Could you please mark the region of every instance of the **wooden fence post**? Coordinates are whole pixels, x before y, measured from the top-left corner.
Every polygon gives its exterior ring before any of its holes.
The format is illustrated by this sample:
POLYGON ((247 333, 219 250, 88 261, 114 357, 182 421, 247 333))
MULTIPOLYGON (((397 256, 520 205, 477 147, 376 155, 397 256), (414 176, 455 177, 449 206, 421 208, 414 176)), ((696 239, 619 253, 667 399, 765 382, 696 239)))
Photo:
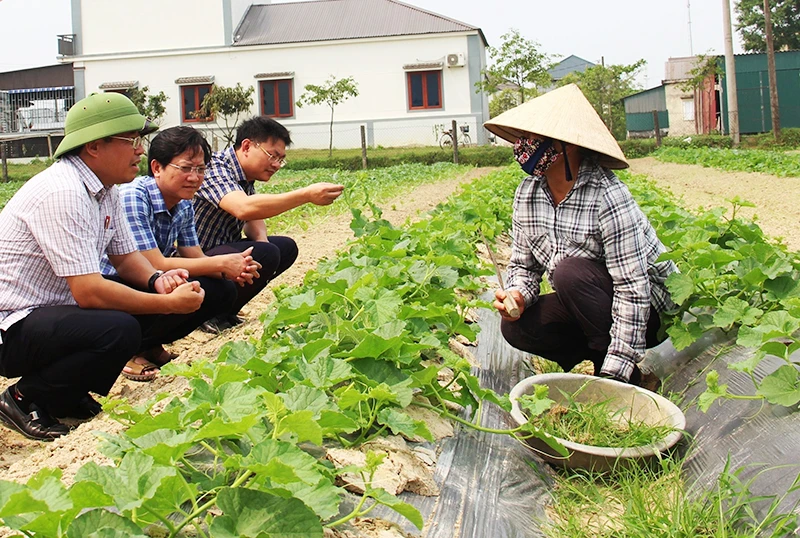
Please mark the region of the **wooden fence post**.
POLYGON ((366 170, 368 165, 367 160, 366 130, 364 125, 361 125, 360 128, 361 141, 362 159, 362 168, 366 170))
POLYGON ((453 161, 455 164, 459 164, 458 142, 457 121, 452 119, 452 130, 451 130, 453 146, 453 161))
POLYGON ((6 151, 6 144, 4 141, 0 141, 0 160, 2 163, 2 179, 4 183, 9 181, 7 160, 6 151))
POLYGON ((658 113, 657 109, 652 111, 653 116, 653 120, 657 147, 660 147, 662 142, 661 137, 659 121, 658 117, 658 113))
POLYGON ((53 157, 53 152, 51 136, 48 132, 47 137, 47 141, 49 157, 51 160, 53 157))

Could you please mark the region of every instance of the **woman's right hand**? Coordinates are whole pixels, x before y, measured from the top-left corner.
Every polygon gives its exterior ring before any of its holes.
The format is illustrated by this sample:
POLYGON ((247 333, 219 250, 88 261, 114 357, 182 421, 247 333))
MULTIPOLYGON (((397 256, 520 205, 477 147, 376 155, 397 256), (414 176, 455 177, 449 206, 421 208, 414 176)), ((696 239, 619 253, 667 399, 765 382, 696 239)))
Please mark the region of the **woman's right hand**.
POLYGON ((493 305, 498 311, 503 319, 507 321, 517 321, 521 316, 525 307, 524 299, 518 290, 510 290, 507 292, 498 288, 495 292, 495 300, 493 305), (519 315, 513 317, 509 315, 505 306, 504 302, 506 298, 508 294, 512 300, 514 300, 519 310, 519 315))

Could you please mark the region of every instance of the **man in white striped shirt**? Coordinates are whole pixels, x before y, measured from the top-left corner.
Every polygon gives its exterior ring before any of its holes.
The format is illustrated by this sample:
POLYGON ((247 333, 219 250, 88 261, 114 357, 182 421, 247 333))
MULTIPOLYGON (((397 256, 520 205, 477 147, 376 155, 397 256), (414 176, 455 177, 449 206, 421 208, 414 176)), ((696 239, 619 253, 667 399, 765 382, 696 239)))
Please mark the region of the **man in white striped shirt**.
POLYGON ((127 360, 141 348, 143 333, 165 313, 188 314, 199 309, 205 294, 197 283, 187 282, 188 274, 183 268, 162 273, 156 270, 137 250, 120 203, 116 185, 130 181, 136 176, 143 151, 141 137, 157 129, 136 108, 130 100, 118 93, 93 94, 73 105, 66 118, 65 136, 54 155, 59 161, 27 182, 0 212, 0 334, 0 375, 21 378, 0 395, 0 420, 29 438, 49 441, 70 431, 54 417, 91 418, 102 410, 89 391, 106 396, 127 360), (121 277, 129 286, 101 277, 100 258, 105 252, 121 277))

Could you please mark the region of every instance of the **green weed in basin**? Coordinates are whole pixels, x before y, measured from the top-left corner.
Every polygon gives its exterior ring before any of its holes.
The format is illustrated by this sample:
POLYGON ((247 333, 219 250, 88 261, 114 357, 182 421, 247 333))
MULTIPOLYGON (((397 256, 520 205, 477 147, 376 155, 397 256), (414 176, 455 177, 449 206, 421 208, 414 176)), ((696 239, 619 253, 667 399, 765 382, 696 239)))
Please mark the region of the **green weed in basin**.
POLYGON ((628 448, 655 444, 673 432, 674 428, 663 425, 653 425, 632 419, 629 408, 616 408, 610 400, 595 402, 581 402, 576 400, 574 396, 561 391, 567 405, 559 404, 548 398, 549 387, 543 385, 535 386, 535 394, 520 397, 519 402, 534 426, 555 437, 582 444, 601 447, 628 448))

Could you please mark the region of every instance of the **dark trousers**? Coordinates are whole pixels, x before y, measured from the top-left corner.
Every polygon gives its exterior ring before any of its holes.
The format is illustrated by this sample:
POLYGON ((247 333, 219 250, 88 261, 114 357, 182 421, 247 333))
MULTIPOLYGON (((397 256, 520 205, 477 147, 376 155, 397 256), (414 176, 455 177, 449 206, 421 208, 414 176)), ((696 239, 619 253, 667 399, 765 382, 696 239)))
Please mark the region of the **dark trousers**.
POLYGON ((229 313, 235 314, 254 297, 264 289, 269 282, 281 274, 294 263, 298 255, 298 248, 294 240, 288 237, 280 236, 268 236, 268 242, 260 241, 244 241, 217 246, 204 252, 209 256, 242 252, 253 246, 252 256, 254 260, 261 264, 260 277, 254 280, 253 285, 237 286, 237 297, 229 313))
MULTIPOLYGON (((522 316, 515 322, 501 321, 501 330, 506 341, 515 348, 537 355, 557 363, 567 372, 584 360, 591 360, 595 366, 595 374, 599 373, 611 340, 613 282, 604 264, 581 258, 566 258, 559 263, 553 275, 553 285, 557 292, 540 296, 537 302, 524 310, 522 316)), ((651 306, 646 333, 646 347, 653 347, 664 340, 658 337, 660 317, 657 311, 651 306)))
POLYGON ((137 352, 182 338, 208 319, 230 308, 236 296, 233 282, 200 276, 198 280, 205 291, 204 302, 198 310, 189 314, 132 315, 114 310, 97 310, 83 309, 77 306, 54 306, 37 308, 25 318, 14 324, 2 334, 3 343, 0 347, 0 374, 6 377, 21 377, 16 386, 24 396, 40 404, 56 404, 77 399, 89 392, 106 395, 114 383, 126 362, 137 352))

